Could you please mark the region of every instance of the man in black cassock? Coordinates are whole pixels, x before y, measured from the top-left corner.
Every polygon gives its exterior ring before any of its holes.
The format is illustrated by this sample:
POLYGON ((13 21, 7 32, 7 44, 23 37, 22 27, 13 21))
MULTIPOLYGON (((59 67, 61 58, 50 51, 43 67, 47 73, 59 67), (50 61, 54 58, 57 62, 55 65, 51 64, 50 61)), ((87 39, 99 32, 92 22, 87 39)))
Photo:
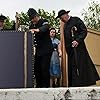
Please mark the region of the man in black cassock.
POLYGON ((58 16, 55 18, 61 18, 59 19, 65 23, 64 28, 64 34, 65 44, 65 48, 67 52, 68 56, 68 85, 69 87, 73 86, 71 87, 82 86, 86 86, 95 85, 97 80, 99 80, 100 79, 97 72, 95 67, 89 55, 85 45, 84 39, 86 38, 87 34, 87 29, 83 22, 80 18, 76 17, 72 17, 67 14, 71 11, 66 11, 62 9, 58 12, 58 16), (72 34, 73 32, 73 36, 72 34))
POLYGON ((35 61, 34 69, 35 69, 36 82, 36 84, 37 82, 36 87, 40 88, 45 87, 50 87, 50 74, 49 70, 51 57, 53 49, 52 43, 50 38, 49 31, 49 24, 47 20, 45 19, 41 19, 35 9, 31 8, 29 8, 28 13, 29 18, 31 22, 30 29, 32 32, 33 33, 35 34, 36 46, 35 44, 36 48, 35 61))

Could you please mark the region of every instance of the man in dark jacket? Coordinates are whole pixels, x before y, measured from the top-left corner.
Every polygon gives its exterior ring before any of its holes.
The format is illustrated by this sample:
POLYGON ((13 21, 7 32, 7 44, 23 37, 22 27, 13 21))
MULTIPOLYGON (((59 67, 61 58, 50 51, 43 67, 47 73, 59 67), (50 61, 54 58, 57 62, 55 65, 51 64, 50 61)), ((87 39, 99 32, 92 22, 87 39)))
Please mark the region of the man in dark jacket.
POLYGON ((15 24, 13 20, 13 24, 12 28, 8 29, 4 27, 6 25, 4 25, 7 18, 6 16, 5 18, 5 16, 1 14, 0 17, 0 31, 6 31, 15 30, 15 24))
POLYGON ((31 8, 29 8, 28 13, 29 18, 31 22, 30 28, 33 34, 34 33, 35 33, 36 43, 36 47, 35 62, 35 66, 34 64, 35 69, 36 83, 37 84, 36 87, 49 87, 50 85, 50 72, 49 74, 50 61, 52 53, 53 47, 52 49, 52 44, 49 34, 49 25, 47 20, 45 19, 40 19, 40 18, 38 14, 35 9, 31 8))
POLYGON ((6 30, 4 28, 4 23, 7 18, 8 17, 3 16, 5 15, 0 15, 0 28, 1 32, 2 30, 6 30))
POLYGON ((80 18, 76 17, 72 17, 67 14, 71 11, 66 11, 62 9, 62 10, 59 11, 58 14, 57 18, 61 18, 59 19, 65 23, 64 28, 64 34, 65 44, 65 48, 67 52, 68 56, 68 86, 88 86, 96 84, 96 81, 100 79, 98 75, 94 65, 89 55, 85 45, 84 40, 86 38, 87 34, 87 29, 83 22, 80 18))

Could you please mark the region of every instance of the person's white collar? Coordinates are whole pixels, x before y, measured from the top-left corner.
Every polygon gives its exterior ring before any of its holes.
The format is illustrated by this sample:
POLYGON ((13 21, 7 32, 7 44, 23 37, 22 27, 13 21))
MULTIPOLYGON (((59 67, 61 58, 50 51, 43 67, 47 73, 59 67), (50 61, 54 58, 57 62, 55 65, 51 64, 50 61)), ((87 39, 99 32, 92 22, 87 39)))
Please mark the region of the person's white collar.
POLYGON ((4 29, 2 28, 4 27, 0 27, 0 30, 4 29))

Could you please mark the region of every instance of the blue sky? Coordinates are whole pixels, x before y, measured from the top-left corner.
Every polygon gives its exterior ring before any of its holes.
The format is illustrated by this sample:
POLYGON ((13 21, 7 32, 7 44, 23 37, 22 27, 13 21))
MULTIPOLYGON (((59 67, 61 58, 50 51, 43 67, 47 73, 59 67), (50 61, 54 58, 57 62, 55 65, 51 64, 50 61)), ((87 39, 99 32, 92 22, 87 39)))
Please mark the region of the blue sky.
MULTIPOLYGON (((37 10, 40 8, 46 10, 44 11, 52 12, 52 10, 55 10, 56 11, 56 15, 57 13, 60 9, 70 10, 71 12, 69 13, 73 16, 77 16, 81 17, 81 13, 83 8, 87 8, 89 3, 91 0, 2 0, 2 1, 0 0, 1 4, 0 2, 0 13, 1 13, 6 16, 8 16, 12 19, 15 19, 15 15, 17 11, 18 12, 20 13, 22 11, 27 12, 27 10, 31 7, 36 9, 37 10)), ((94 1, 99 1, 100 3, 100 0, 96 0, 94 1)))

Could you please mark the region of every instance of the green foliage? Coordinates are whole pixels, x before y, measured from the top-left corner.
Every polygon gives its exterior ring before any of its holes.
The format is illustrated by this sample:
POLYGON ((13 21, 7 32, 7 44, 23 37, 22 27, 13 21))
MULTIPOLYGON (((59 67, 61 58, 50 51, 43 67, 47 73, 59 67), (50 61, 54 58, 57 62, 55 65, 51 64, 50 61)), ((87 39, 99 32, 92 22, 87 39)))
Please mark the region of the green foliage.
POLYGON ((82 14, 84 17, 84 21, 87 27, 90 28, 100 31, 100 4, 99 3, 95 1, 91 1, 91 3, 89 5, 88 9, 84 10, 86 9, 83 9, 83 13, 82 14))
POLYGON ((56 19, 55 15, 55 11, 52 11, 52 13, 50 13, 46 11, 42 10, 44 9, 39 9, 38 12, 39 16, 41 16, 41 18, 44 18, 48 20, 51 27, 53 27, 57 29, 59 28, 59 21, 60 20, 56 19))
MULTIPOLYGON (((38 13, 41 18, 43 18, 47 19, 49 23, 51 28, 53 27, 54 28, 58 30, 59 30, 59 24, 60 26, 59 19, 56 19, 55 12, 56 11, 52 11, 52 13, 50 13, 46 11, 42 10, 44 9, 40 9, 39 8, 38 13)), ((60 38, 60 34, 57 34, 58 32, 56 34, 56 36, 59 40, 60 38)))
POLYGON ((21 14, 19 14, 20 18, 20 24, 23 25, 27 25, 28 27, 29 23, 29 18, 27 14, 28 13, 21 12, 21 14))
POLYGON ((4 28, 7 29, 11 29, 13 25, 13 21, 11 20, 10 19, 8 16, 5 22, 4 28))

